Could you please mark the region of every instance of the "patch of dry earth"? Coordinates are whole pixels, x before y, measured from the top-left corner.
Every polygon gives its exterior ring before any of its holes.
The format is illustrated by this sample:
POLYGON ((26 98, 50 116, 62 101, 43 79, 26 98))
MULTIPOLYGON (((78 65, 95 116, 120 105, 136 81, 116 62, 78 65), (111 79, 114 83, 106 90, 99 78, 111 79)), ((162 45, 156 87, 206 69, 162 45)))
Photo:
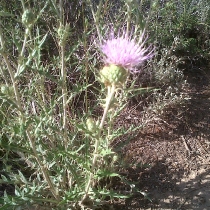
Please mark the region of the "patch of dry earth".
POLYGON ((191 209, 206 210, 210 209, 210 86, 210 72, 200 70, 189 73, 187 77, 190 87, 188 91, 190 98, 186 103, 175 109, 167 110, 163 120, 166 123, 148 126, 146 130, 142 131, 137 137, 133 139, 124 147, 123 152, 128 167, 123 172, 129 180, 136 182, 136 186, 148 195, 151 200, 146 199, 138 193, 128 200, 119 202, 114 206, 119 209, 137 210, 144 209, 171 209, 184 210, 191 209), (142 166, 147 163, 147 167, 142 166))

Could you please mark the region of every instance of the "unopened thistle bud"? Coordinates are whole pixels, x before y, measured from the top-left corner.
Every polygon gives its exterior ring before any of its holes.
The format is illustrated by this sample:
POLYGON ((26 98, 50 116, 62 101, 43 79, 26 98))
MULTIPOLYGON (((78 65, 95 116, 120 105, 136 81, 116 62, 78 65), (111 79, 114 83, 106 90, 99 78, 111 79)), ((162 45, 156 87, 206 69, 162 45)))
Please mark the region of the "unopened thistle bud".
POLYGON ((13 96, 14 95, 14 91, 12 86, 10 86, 2 85, 1 88, 1 93, 2 93, 8 96, 13 96))
POLYGON ((125 83, 126 80, 128 75, 128 71, 124 68, 123 67, 112 64, 108 66, 106 66, 100 71, 101 81, 102 82, 107 86, 115 85, 116 86, 120 86, 125 83))
POLYGON ((23 14, 22 17, 22 22, 25 27, 28 28, 32 27, 35 21, 35 18, 33 13, 30 9, 26 9, 23 14))
POLYGON ((116 155, 113 156, 113 160, 114 164, 118 159, 118 156, 116 155))
POLYGON ((152 4, 152 9, 155 9, 153 10, 158 9, 159 5, 158 1, 154 1, 152 4))
POLYGON ((4 94, 6 94, 7 90, 7 87, 4 85, 2 85, 1 88, 1 92, 4 94))
POLYGON ((91 133, 95 133, 97 129, 97 125, 94 119, 90 118, 88 118, 86 122, 86 124, 87 130, 91 132, 91 133))
POLYGON ((64 45, 69 35, 70 31, 70 26, 71 25, 67 24, 64 26, 65 25, 60 25, 60 27, 58 29, 57 34, 58 32, 59 44, 60 46, 64 45))

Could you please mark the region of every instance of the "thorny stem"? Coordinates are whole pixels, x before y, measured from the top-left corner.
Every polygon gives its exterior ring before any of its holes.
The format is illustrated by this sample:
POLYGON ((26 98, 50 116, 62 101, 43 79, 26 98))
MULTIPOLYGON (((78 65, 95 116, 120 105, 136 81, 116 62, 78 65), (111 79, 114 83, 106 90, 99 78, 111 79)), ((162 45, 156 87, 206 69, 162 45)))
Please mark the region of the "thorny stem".
POLYGON ((95 147, 93 155, 92 165, 91 172, 87 185, 86 184, 85 194, 81 202, 81 204, 83 203, 88 196, 89 190, 93 181, 94 172, 97 160, 98 154, 99 144, 100 142, 101 132, 104 125, 107 114, 108 114, 109 108, 115 93, 115 85, 112 85, 111 89, 108 88, 108 96, 106 102, 106 103, 103 115, 99 126, 99 130, 98 137, 96 139, 95 143, 95 147))
MULTIPOLYGON (((65 62, 65 41, 61 40, 60 39, 61 45, 60 44, 61 61, 61 73, 62 87, 62 91, 63 109, 63 121, 62 125, 64 133, 64 144, 66 150, 68 145, 67 138, 67 95, 66 78, 67 76, 65 62)), ((59 1, 60 13, 60 26, 64 25, 63 24, 63 1, 61 0, 59 1)))
POLYGON ((67 74, 66 76, 65 59, 65 53, 64 46, 61 46, 61 70, 62 86, 62 90, 63 106, 63 124, 64 138, 64 142, 65 148, 66 150, 68 146, 67 137, 67 93, 66 82, 66 78, 67 74))
MULTIPOLYGON (((64 145, 66 152, 68 148, 68 144, 67 127, 67 91, 66 80, 67 76, 65 58, 65 46, 66 40, 60 40, 61 46, 60 44, 61 62, 61 72, 62 88, 63 112, 63 120, 62 124, 64 139, 64 145)), ((69 188, 71 188, 71 178, 72 180, 68 167, 65 171, 64 169, 63 178, 63 183, 69 182, 68 183, 69 188), (66 176, 67 174, 67 178, 66 176)), ((60 12, 59 16, 60 22, 60 27, 64 25, 63 14, 64 14, 63 7, 63 0, 59 0, 59 4, 60 12)), ((62 33, 68 33, 66 31, 62 33)), ((65 30, 67 30, 66 27, 65 30)))
POLYGON ((129 2, 127 4, 127 26, 126 35, 129 36, 129 32, 131 20, 131 6, 129 2))
POLYGON ((25 5, 23 0, 21 0, 22 5, 24 12, 26 10, 25 5))
MULTIPOLYGON (((84 48, 85 52, 88 52, 87 45, 87 37, 86 39, 87 29, 88 25, 87 25, 84 8, 85 7, 84 5, 84 1, 82 4, 83 23, 84 27, 84 48)), ((87 86, 88 83, 88 79, 89 81, 88 74, 88 53, 85 57, 85 80, 87 86)), ((86 88, 85 93, 85 111, 88 112, 88 88, 86 88)))
POLYGON ((24 40, 22 48, 20 55, 21 59, 23 55, 25 50, 27 39, 29 34, 29 30, 27 27, 25 30, 24 40))
MULTIPOLYGON (((11 66, 6 53, 4 51, 4 42, 2 33, 1 29, 1 25, 0 28, 0 43, 3 50, 3 52, 1 53, 7 66, 13 86, 14 91, 15 95, 16 102, 22 122, 25 123, 26 120, 24 115, 23 113, 23 109, 21 103, 18 89, 14 75, 12 66, 11 66)), ((36 150, 36 147, 34 139, 31 137, 30 133, 26 128, 26 133, 30 143, 36 159, 41 168, 43 175, 48 184, 50 188, 50 190, 56 199, 59 199, 58 194, 55 189, 54 187, 47 171, 39 158, 38 154, 36 150)), ((21 53, 21 55, 24 51, 24 47, 25 49, 24 43, 23 45, 21 53)), ((26 38, 24 41, 25 44, 26 40, 26 38)), ((19 67, 20 66, 16 67, 19 68, 19 67)))
POLYGON ((115 92, 115 85, 112 85, 112 86, 109 93, 106 103, 103 115, 101 122, 99 126, 100 131, 99 132, 99 137, 101 133, 101 131, 105 122, 105 119, 107 115, 109 108, 110 105, 115 92))
POLYGON ((90 7, 92 14, 96 27, 96 28, 98 35, 100 43, 102 40, 101 34, 99 28, 99 22, 100 10, 102 6, 102 2, 104 1, 100 1, 98 8, 98 10, 95 14, 94 10, 93 5, 91 0, 88 0, 88 1, 90 5, 90 7))
POLYGON ((17 86, 13 72, 13 70, 12 66, 11 66, 9 61, 7 55, 4 50, 5 50, 4 41, 1 28, 1 24, 0 27, 0 42, 2 49, 1 55, 2 55, 7 66, 12 83, 15 95, 16 100, 16 104, 19 110, 19 112, 23 113, 22 112, 22 108, 21 104, 18 90, 17 86))
POLYGON ((54 197, 55 197, 58 201, 59 197, 58 193, 54 187, 49 175, 47 170, 45 166, 43 165, 41 160, 40 159, 36 150, 36 147, 34 139, 32 138, 29 131, 27 130, 26 129, 26 133, 30 142, 33 152, 38 163, 41 168, 43 175, 48 184, 51 191, 54 197))
POLYGON ((3 68, 1 64, 0 63, 0 67, 1 73, 5 82, 8 87, 9 85, 9 80, 7 79, 7 75, 5 73, 3 68))

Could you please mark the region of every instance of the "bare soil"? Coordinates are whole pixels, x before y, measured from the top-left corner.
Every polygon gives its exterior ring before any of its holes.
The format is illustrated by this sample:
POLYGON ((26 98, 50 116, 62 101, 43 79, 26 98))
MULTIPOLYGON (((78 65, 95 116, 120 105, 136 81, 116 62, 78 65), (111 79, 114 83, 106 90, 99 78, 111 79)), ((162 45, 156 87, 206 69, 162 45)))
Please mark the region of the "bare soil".
MULTIPOLYGON (((121 171, 128 179, 136 184, 134 185, 143 192, 144 196, 140 193, 136 193, 130 198, 126 200, 115 201, 113 205, 114 209, 138 210, 143 209, 175 209, 184 210, 191 209, 206 210, 210 209, 210 72, 207 70, 197 69, 186 72, 186 78, 190 86, 186 92, 189 98, 185 103, 166 110, 161 123, 155 123, 147 127, 143 130, 122 149, 121 154, 125 157, 127 164, 127 168, 121 171)), ((116 149, 121 142, 115 142, 116 149)))

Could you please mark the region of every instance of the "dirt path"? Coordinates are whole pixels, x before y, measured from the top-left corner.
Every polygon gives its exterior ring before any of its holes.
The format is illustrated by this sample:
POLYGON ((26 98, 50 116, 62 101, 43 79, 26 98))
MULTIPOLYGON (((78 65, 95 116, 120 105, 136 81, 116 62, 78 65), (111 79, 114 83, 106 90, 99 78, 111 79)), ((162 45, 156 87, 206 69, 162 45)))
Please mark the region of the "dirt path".
POLYGON ((176 109, 168 110, 164 118, 165 124, 156 125, 154 129, 148 129, 133 140, 124 149, 124 155, 129 157, 129 164, 132 165, 125 173, 129 179, 135 182, 138 188, 147 193, 152 202, 138 194, 130 199, 117 205, 117 209, 128 209, 132 210, 149 209, 176 209, 182 210, 191 209, 206 210, 210 209, 210 72, 203 71, 198 69, 187 74, 187 79, 190 86, 188 93, 190 97, 187 102, 176 109), (143 168, 141 163, 150 164, 143 168))

